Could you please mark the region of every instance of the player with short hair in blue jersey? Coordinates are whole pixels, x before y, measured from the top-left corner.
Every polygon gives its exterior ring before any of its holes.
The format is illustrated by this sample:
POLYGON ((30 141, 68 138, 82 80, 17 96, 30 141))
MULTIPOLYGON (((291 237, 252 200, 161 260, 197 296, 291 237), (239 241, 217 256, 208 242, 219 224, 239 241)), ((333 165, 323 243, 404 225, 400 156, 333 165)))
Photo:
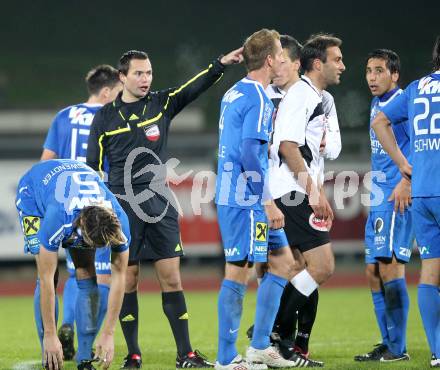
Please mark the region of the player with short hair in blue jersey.
MULTIPOLYGON (((398 168, 376 138, 374 131, 370 127, 372 183, 369 214, 365 228, 365 251, 366 273, 372 295, 375 314, 383 341, 368 353, 355 356, 355 361, 390 361, 410 360, 406 350, 406 331, 409 303, 405 279, 405 265, 410 259, 414 236, 410 209, 408 208, 411 201, 411 186, 409 181, 401 176, 398 168)), ((375 116, 403 92, 398 86, 400 74, 400 58, 394 51, 386 49, 376 49, 367 55, 366 79, 373 97, 370 113, 370 124, 375 116)), ((392 126, 395 137, 400 149, 407 159, 410 155, 410 127, 406 118, 392 126)))
POLYGON ((219 338, 217 360, 215 368, 219 370, 251 369, 273 367, 280 368, 285 367, 306 366, 309 361, 298 356, 290 361, 283 358, 270 343, 270 335, 278 309, 281 296, 290 276, 294 261, 283 230, 284 216, 269 197, 265 182, 268 168, 268 147, 272 126, 273 104, 265 93, 266 87, 279 71, 284 60, 279 34, 273 30, 262 29, 248 37, 244 44, 243 55, 248 74, 225 93, 221 103, 219 130, 218 174, 216 186, 216 200, 218 218, 226 261, 225 274, 218 297, 219 338), (269 260, 269 267, 258 287, 255 323, 251 344, 246 353, 246 361, 239 355, 236 346, 242 311, 242 304, 248 281, 249 269, 256 263, 263 263, 269 260))
MULTIPOLYGON (((87 145, 91 124, 95 114, 104 105, 114 100, 122 88, 117 70, 109 65, 98 65, 88 72, 85 79, 89 96, 87 102, 74 105, 62 109, 55 117, 47 134, 41 159, 45 160, 58 158, 63 159, 74 159, 82 162, 86 162, 87 145)), ((75 354, 74 343, 75 303, 78 289, 75 278, 75 270, 73 262, 68 250, 66 250, 66 260, 69 276, 64 286, 63 297, 63 320, 58 335, 63 346, 64 360, 72 360, 75 354)), ((100 299, 99 328, 106 311, 111 273, 110 266, 110 248, 100 248, 96 253, 95 268, 96 268, 100 299)))
POLYGON ((62 347, 56 333, 55 290, 54 278, 58 261, 58 251, 60 247, 69 249, 74 263, 78 288, 76 303, 76 317, 79 341, 76 359, 79 369, 94 369, 92 362, 92 344, 98 332, 98 315, 100 303, 94 262, 96 249, 109 246, 112 252, 112 274, 106 319, 96 346, 96 358, 102 362, 105 368, 110 367, 114 354, 114 332, 122 302, 125 286, 125 277, 128 261, 129 230, 128 219, 115 197, 100 179, 96 172, 85 164, 74 160, 48 160, 36 164, 20 179, 17 190, 16 205, 25 240, 24 252, 34 255, 37 262, 39 294, 35 300, 34 311, 42 352, 43 366, 48 369, 61 369, 63 364, 63 356, 62 347))
POLYGON ((418 299, 419 309, 432 355, 431 362, 431 367, 440 367, 440 298, 439 294, 440 278, 440 148, 440 36, 438 36, 435 43, 433 54, 434 72, 413 82, 377 115, 372 124, 378 138, 384 149, 391 157, 398 167, 403 176, 411 180, 412 202, 412 215, 415 233, 422 262, 420 282, 418 289, 418 299), (410 140, 411 166, 397 144, 391 125, 409 120, 411 131, 410 140))

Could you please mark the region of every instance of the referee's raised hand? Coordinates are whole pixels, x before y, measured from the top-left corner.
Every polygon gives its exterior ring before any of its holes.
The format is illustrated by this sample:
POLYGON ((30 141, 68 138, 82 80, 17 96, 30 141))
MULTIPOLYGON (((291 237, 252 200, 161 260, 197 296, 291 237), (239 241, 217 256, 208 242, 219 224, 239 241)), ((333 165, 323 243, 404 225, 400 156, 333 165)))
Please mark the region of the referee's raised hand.
POLYGON ((224 65, 238 64, 242 62, 243 61, 243 57, 242 53, 243 51, 243 47, 241 47, 237 49, 232 51, 225 55, 220 59, 220 63, 224 65))

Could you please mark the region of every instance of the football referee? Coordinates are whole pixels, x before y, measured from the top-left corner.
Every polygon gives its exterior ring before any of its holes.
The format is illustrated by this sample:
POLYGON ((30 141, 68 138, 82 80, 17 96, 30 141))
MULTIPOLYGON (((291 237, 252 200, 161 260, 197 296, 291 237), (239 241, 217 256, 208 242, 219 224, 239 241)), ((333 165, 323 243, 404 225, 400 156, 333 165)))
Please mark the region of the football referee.
POLYGON ((183 254, 178 223, 178 213, 173 205, 171 193, 166 183, 167 142, 171 120, 186 106, 221 78, 226 66, 242 62, 242 47, 216 59, 205 69, 179 87, 158 91, 150 91, 153 78, 153 70, 148 54, 142 51, 131 50, 123 54, 119 62, 119 75, 124 88, 114 102, 106 105, 95 115, 91 128, 88 144, 87 163, 104 176, 103 167, 105 159, 109 163, 108 183, 111 190, 116 195, 129 218, 130 230, 132 236, 127 273, 125 295, 120 314, 120 321, 128 349, 122 368, 129 369, 142 367, 141 351, 138 342, 138 303, 137 292, 139 277, 140 260, 153 260, 162 293, 162 305, 171 327, 177 347, 176 368, 202 368, 214 366, 191 348, 188 326, 188 315, 180 275, 180 258, 183 254))

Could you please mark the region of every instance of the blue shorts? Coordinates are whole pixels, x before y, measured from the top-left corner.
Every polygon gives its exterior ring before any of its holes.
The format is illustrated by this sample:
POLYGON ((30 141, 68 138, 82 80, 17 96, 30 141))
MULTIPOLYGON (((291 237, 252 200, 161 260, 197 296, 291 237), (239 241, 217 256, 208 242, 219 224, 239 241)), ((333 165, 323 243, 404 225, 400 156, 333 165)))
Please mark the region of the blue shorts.
MULTIPOLYGON (((95 254, 95 270, 98 275, 111 274, 111 247, 104 247, 102 248, 97 248, 95 254)), ((75 269, 74 264, 70 255, 68 247, 66 250, 66 265, 70 276, 75 277, 75 269)))
POLYGON ((421 259, 440 258, 440 197, 432 197, 428 198, 413 198, 412 203, 413 219, 415 232, 421 259))
POLYGON ((217 205, 217 210, 218 222, 222 238, 225 257, 226 261, 230 262, 234 261, 267 262, 268 249, 278 249, 288 245, 287 239, 282 229, 270 231, 268 229, 268 221, 265 212, 261 210, 244 209, 232 207, 217 205))
POLYGON ((277 230, 269 229, 269 233, 268 247, 269 251, 279 249, 290 245, 289 244, 287 238, 287 237, 283 228, 279 229, 275 229, 277 230))
POLYGON ((374 211, 369 213, 365 228, 365 263, 370 264, 376 263, 381 259, 392 259, 393 253, 399 262, 407 263, 410 259, 413 244, 415 238, 414 234, 411 210, 406 210, 403 215, 399 212, 395 212, 391 209, 386 211, 374 211))

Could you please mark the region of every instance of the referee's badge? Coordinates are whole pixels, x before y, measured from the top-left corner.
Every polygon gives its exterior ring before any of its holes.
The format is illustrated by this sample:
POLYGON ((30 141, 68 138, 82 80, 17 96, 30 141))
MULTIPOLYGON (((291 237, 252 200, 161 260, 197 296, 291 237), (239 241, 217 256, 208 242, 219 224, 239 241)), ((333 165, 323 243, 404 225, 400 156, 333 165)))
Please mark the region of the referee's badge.
POLYGON ((150 141, 154 141, 153 142, 157 141, 160 137, 160 131, 158 126, 156 125, 154 125, 150 127, 144 127, 144 130, 146 138, 150 141))
POLYGON ((312 228, 318 231, 324 232, 328 231, 326 221, 323 219, 316 218, 314 213, 312 213, 309 218, 309 223, 312 228))

